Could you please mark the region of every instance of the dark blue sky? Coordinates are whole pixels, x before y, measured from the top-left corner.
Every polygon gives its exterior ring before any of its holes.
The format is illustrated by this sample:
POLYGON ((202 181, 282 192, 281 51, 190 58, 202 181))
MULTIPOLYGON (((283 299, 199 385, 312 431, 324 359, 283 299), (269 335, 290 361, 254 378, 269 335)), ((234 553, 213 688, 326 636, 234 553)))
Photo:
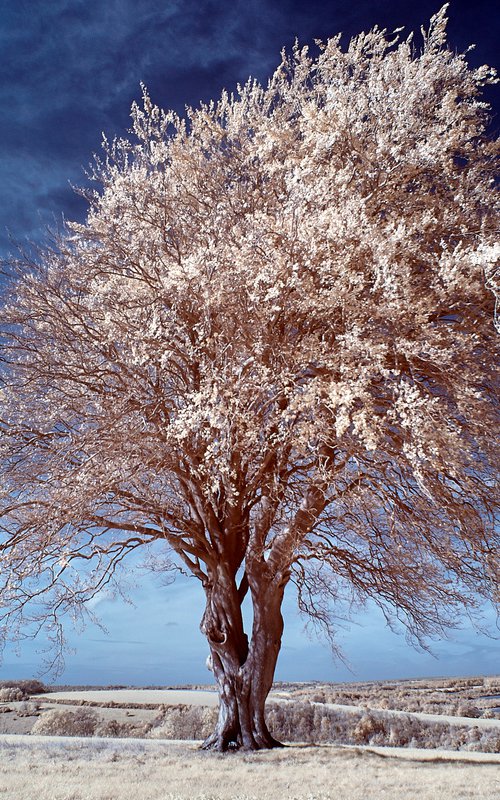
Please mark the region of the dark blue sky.
MULTIPOLYGON (((56 224, 63 214, 70 219, 84 217, 85 202, 71 190, 70 184, 83 185, 83 170, 100 147, 102 130, 110 137, 127 131, 131 101, 140 98, 140 81, 146 83, 155 102, 182 112, 184 106, 219 96, 223 88, 231 89, 251 75, 265 81, 279 62, 281 47, 290 47, 296 37, 305 43, 343 31, 345 39, 376 24, 391 29, 401 26, 417 31, 439 7, 439 0, 378 2, 343 0, 227 0, 4 0, 0 0, 0 105, 2 112, 0 131, 0 256, 9 250, 7 228, 16 239, 39 238, 46 224, 56 224)), ((478 45, 470 55, 470 63, 498 65, 499 12, 496 0, 454 1, 449 8, 449 38, 452 46, 462 52, 471 43, 478 45)), ((492 89, 490 95, 498 102, 500 91, 492 89)))
MULTIPOLYGON (((42 238, 45 225, 56 225, 61 218, 84 219, 85 205, 69 186, 84 184, 84 170, 100 147, 101 133, 123 135, 128 127, 131 102, 141 97, 140 82, 146 83, 154 102, 181 112, 185 106, 218 97, 223 88, 230 90, 251 75, 265 82, 279 62, 281 47, 290 48, 296 36, 302 44, 343 32, 344 40, 375 25, 418 31, 439 8, 439 1, 390 0, 379 2, 344 0, 218 0, 0 0, 0 257, 12 249, 6 230, 17 240, 42 238)), ((203 666, 207 649, 197 629, 202 610, 201 587, 185 580, 166 590, 141 577, 139 590, 132 592, 137 604, 136 610, 103 594, 98 604, 110 636, 92 628, 72 641, 77 649, 62 680, 77 682, 181 683, 211 679, 203 666)), ((387 630, 383 618, 371 608, 340 639, 355 673, 333 663, 327 649, 305 638, 291 598, 287 599, 286 634, 276 677, 284 679, 360 679, 423 675, 491 673, 498 670, 498 644, 465 628, 450 642, 436 642, 437 660, 417 654, 387 630)), ((449 39, 452 47, 461 52, 474 42, 477 47, 468 57, 475 67, 485 63, 498 67, 499 9, 497 0, 454 1, 449 8, 449 39)), ((43 659, 27 644, 19 658, 9 650, 2 675, 35 675, 43 659)), ((500 110, 500 91, 493 86, 488 95, 500 110)), ((492 127, 499 130, 498 117, 492 127)))

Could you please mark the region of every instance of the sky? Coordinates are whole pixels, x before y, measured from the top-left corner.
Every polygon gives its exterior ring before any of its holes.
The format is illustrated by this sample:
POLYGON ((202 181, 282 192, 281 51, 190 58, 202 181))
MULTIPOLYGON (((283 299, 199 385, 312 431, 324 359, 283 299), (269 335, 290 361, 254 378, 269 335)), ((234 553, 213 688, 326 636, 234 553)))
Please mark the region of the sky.
MULTIPOLYGON (((406 33, 419 30, 440 7, 440 0, 388 0, 377 2, 367 0, 71 0, 0 0, 0 259, 16 251, 16 243, 43 241, 47 227, 57 227, 63 218, 83 220, 87 208, 73 187, 85 186, 85 170, 100 147, 102 131, 109 137, 127 134, 131 102, 141 99, 141 82, 147 86, 154 103, 181 113, 186 106, 218 98, 224 88, 230 91, 251 76, 265 82, 279 63, 281 47, 290 48, 296 38, 304 45, 343 32, 343 41, 375 24, 393 30, 404 25, 406 33)), ((208 651, 197 626, 203 610, 201 590, 194 580, 183 578, 170 587, 160 587, 144 575, 131 595, 134 605, 103 595, 96 608, 109 634, 92 626, 70 638, 76 652, 67 658, 67 669, 59 680, 71 683, 177 684, 211 680, 203 665, 208 651)), ((499 670, 500 643, 475 633, 468 623, 449 640, 433 643, 434 656, 412 650, 402 637, 390 632, 380 614, 371 606, 338 636, 351 670, 333 658, 326 644, 307 636, 290 595, 285 604, 286 629, 276 677, 283 680, 360 680, 437 675, 493 674, 499 670)), ((467 55, 472 66, 488 63, 499 68, 500 8, 495 0, 454 0, 449 7, 449 40, 452 48, 463 53, 471 43, 477 46, 467 55)), ((9 649, 0 676, 33 676, 40 671, 43 659, 35 644, 26 643, 19 656, 9 649)), ((500 89, 491 86, 486 97, 493 105, 492 131, 499 130, 500 89)), ((488 621, 494 623, 493 612, 485 610, 488 621)))

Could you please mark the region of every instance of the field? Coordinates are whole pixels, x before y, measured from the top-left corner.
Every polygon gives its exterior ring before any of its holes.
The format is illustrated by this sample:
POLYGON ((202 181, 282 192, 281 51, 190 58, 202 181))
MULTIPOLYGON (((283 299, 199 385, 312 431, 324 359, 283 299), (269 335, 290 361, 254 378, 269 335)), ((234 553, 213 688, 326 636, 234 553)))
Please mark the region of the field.
POLYGON ((388 756, 358 748, 292 746, 283 750, 253 754, 214 755, 201 752, 194 743, 164 742, 141 740, 34 738, 11 736, 3 739, 0 764, 0 797, 10 800, 138 800, 231 800, 247 798, 262 800, 284 800, 290 798, 305 800, 379 800, 383 798, 413 800, 500 800, 500 757, 481 754, 470 754, 454 762, 447 753, 439 754, 415 750, 388 756))
MULTIPOLYGON (((500 800, 500 714, 498 710, 500 678, 364 684, 288 684, 275 686, 269 707, 269 716, 278 731, 302 734, 304 742, 296 741, 281 750, 251 754, 241 753, 221 755, 200 751, 199 744, 187 735, 212 725, 216 699, 214 692, 180 690, 78 689, 41 694, 0 702, 0 726, 0 800, 181 800, 289 800, 375 800, 403 798, 407 800, 500 800), (87 725, 85 736, 77 736, 78 722, 87 725), (387 746, 386 738, 403 746, 387 746), (48 735, 54 727, 60 735, 48 735), (47 735, 36 735, 37 728, 47 735)), ((0 699, 8 692, 0 687, 0 699)))

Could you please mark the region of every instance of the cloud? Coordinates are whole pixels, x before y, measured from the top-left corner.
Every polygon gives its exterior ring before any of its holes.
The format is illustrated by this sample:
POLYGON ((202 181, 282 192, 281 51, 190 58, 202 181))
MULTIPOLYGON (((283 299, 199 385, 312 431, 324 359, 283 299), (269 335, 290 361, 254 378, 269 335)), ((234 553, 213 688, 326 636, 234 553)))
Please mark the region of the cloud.
POLYGON ((143 646, 149 643, 146 641, 133 640, 121 639, 112 639, 108 637, 104 637, 99 639, 87 637, 86 642, 89 643, 95 643, 100 645, 118 645, 122 646, 123 645, 127 647, 130 646, 143 646))
POLYGON ((99 606, 104 603, 111 602, 114 600, 113 594, 106 590, 102 590, 96 594, 89 600, 86 602, 86 606, 89 610, 94 611, 99 606))
POLYGON ((268 71, 271 58, 276 62, 279 54, 269 47, 269 34, 279 12, 272 11, 259 15, 259 3, 239 0, 232 4, 216 4, 209 0, 176 2, 118 0, 104 3, 55 0, 49 4, 20 4, 8 1, 0 36, 2 57, 0 157, 3 209, 0 219, 0 250, 9 250, 6 228, 17 238, 40 236, 53 215, 83 218, 84 204, 75 198, 67 182, 84 183, 83 170, 100 147, 101 132, 123 135, 129 125, 130 102, 140 97, 140 81, 146 82, 156 102, 182 112, 186 103, 194 105, 247 78, 249 73, 258 69, 268 71))
MULTIPOLYGON (((106 0, 54 0, 50 3, 20 3, 14 0, 2 3, 0 103, 3 111, 0 138, 0 177, 3 199, 0 215, 0 252, 8 249, 6 226, 18 238, 41 235, 45 225, 64 213, 69 218, 84 216, 84 204, 74 198, 67 182, 84 183, 83 169, 100 146, 101 132, 123 135, 129 125, 130 102, 140 96, 140 81, 146 83, 155 102, 182 112, 186 104, 194 105, 220 95, 222 88, 232 89, 251 74, 264 82, 278 63, 281 46, 290 47, 296 35, 303 43, 344 30, 345 38, 377 22, 391 29, 401 24, 417 29, 438 8, 433 0, 409 7, 404 0, 350 3, 345 0, 283 0, 278 4, 259 0, 140 0, 106 0)), ((492 0, 479 0, 473 9, 455 1, 450 10, 453 43, 460 49, 475 40, 481 43, 477 56, 479 61, 496 59, 495 21, 499 18, 492 0)))

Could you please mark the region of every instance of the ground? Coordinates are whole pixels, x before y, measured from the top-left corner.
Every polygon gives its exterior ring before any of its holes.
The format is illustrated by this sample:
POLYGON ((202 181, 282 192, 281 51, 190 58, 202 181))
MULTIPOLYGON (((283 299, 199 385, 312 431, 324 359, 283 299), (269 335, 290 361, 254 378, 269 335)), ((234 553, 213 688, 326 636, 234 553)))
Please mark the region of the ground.
POLYGON ((500 755, 461 754, 458 761, 452 759, 459 755, 415 750, 394 756, 360 748, 293 746, 282 750, 252 754, 232 754, 223 756, 201 752, 194 743, 129 740, 63 739, 59 737, 3 736, 0 745, 0 798, 7 800, 128 800, 273 800, 392 800, 500 800, 500 755))
MULTIPOLYGON (((212 691, 112 689, 108 690, 53 692, 28 702, 0 702, 0 707, 11 709, 0 714, 0 800, 155 800, 301 800, 482 800, 500 800, 500 754, 448 750, 325 744, 319 745, 293 744, 279 751, 220 755, 201 751, 196 741, 132 738, 88 738, 28 735, 38 717, 28 714, 39 703, 42 714, 51 708, 77 710, 82 702, 92 704, 101 720, 138 725, 154 720, 160 703, 215 707, 218 698, 212 691)), ((286 704, 305 701, 340 710, 343 715, 374 709, 393 718, 400 715, 425 721, 432 709, 431 719, 451 722, 454 730, 465 725, 481 734, 500 735, 499 678, 486 678, 475 680, 395 683, 391 684, 283 685, 274 688, 272 700, 286 704)))

